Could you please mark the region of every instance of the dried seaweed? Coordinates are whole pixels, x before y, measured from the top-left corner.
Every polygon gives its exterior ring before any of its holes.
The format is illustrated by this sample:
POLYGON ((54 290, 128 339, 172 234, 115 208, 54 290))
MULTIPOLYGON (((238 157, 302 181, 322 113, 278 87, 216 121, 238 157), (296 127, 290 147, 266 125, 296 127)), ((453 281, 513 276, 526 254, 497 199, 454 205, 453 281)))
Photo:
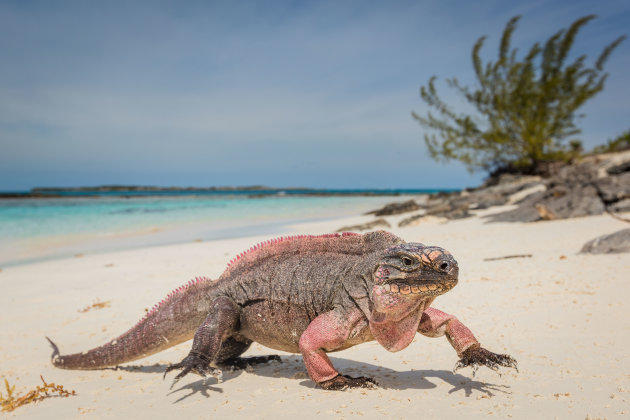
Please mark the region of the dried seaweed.
POLYGON ((82 309, 77 310, 82 313, 89 311, 93 309, 100 309, 105 308, 110 306, 112 300, 108 301, 101 301, 97 300, 92 304, 87 306, 82 309))
POLYGON ((77 394, 74 390, 69 391, 65 389, 63 385, 57 385, 54 383, 47 383, 41 375, 40 376, 44 386, 37 386, 36 389, 28 391, 26 394, 14 397, 15 385, 11 386, 5 377, 4 380, 7 396, 5 397, 0 391, 0 396, 1 412, 10 412, 23 405, 39 401, 56 396, 61 397, 66 397, 77 394))

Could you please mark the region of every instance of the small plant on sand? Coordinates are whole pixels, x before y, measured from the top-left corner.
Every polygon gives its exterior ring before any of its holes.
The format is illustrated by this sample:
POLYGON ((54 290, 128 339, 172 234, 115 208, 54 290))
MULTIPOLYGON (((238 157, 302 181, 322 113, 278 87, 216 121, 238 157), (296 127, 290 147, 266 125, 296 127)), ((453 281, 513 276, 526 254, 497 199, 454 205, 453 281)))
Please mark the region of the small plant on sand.
POLYGON ((34 390, 30 390, 25 395, 14 396, 15 385, 11 386, 5 377, 4 380, 7 396, 5 397, 0 391, 0 397, 1 411, 6 412, 12 411, 21 406, 55 396, 62 397, 66 397, 77 394, 74 390, 70 391, 66 390, 63 385, 57 385, 54 383, 47 383, 41 375, 40 376, 44 386, 37 386, 34 390))
POLYGON ((575 124, 576 112, 584 103, 603 89, 607 74, 603 73, 603 66, 612 52, 626 37, 621 36, 604 48, 592 67, 585 66, 586 55, 580 55, 571 63, 566 63, 578 30, 596 16, 590 15, 581 18, 552 36, 543 44, 535 43, 522 59, 517 58, 517 49, 510 46, 512 35, 520 17, 514 17, 506 25, 500 43, 498 60, 484 63, 479 55, 486 37, 479 38, 473 47, 472 57, 477 83, 472 88, 460 84, 456 78, 447 79, 448 86, 453 88, 475 108, 476 112, 470 115, 457 113, 438 97, 435 85, 435 75, 420 91, 421 97, 435 113, 429 112, 424 116, 413 113, 413 117, 424 127, 433 130, 437 134, 425 134, 424 138, 432 157, 437 160, 460 160, 471 170, 482 169, 489 172, 505 169, 515 172, 534 173, 541 172, 550 161, 571 160, 582 146, 575 139, 569 146, 565 142, 581 131, 575 124))

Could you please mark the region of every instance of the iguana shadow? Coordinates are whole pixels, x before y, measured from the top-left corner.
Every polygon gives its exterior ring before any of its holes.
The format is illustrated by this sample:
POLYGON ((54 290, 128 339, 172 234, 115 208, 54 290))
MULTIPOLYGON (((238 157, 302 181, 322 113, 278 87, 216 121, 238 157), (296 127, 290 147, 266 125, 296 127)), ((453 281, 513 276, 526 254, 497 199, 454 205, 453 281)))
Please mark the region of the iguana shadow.
MULTIPOLYGON (((470 397, 474 393, 479 393, 489 396, 499 393, 510 394, 510 386, 490 383, 476 380, 463 375, 446 370, 421 370, 399 371, 364 362, 335 357, 331 357, 331 361, 342 372, 351 376, 369 376, 374 378, 378 383, 379 388, 400 390, 411 389, 432 389, 438 387, 438 381, 446 382, 453 387, 448 391, 450 394, 463 391, 466 397, 470 397)), ((301 380, 300 385, 310 388, 316 388, 315 383, 308 378, 301 356, 295 355, 282 355, 282 362, 272 362, 255 366, 252 371, 256 375, 268 377, 301 380)), ((175 401, 177 403, 196 394, 206 397, 210 397, 208 390, 223 392, 221 388, 214 386, 218 382, 213 378, 208 378, 189 383, 171 391, 170 394, 185 391, 190 392, 175 401)), ((243 370, 223 370, 223 380, 228 381, 237 377, 242 374, 243 370)))
POLYGON ((166 364, 156 363, 152 365, 128 365, 102 368, 102 370, 124 371, 128 372, 139 373, 163 373, 168 365, 166 364))

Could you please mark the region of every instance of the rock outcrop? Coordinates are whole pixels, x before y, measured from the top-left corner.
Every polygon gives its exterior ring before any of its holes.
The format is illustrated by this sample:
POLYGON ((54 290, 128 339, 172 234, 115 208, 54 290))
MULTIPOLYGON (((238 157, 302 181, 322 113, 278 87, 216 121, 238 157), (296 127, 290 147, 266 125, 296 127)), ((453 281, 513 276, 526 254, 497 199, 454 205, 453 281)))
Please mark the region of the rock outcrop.
POLYGON ((550 167, 551 176, 547 177, 506 174, 489 179, 480 188, 468 189, 458 192, 446 192, 430 195, 426 201, 421 203, 411 200, 401 203, 391 203, 380 209, 369 213, 378 216, 394 215, 424 209, 423 215, 416 214, 399 222, 400 227, 414 224, 424 217, 436 217, 450 220, 470 217, 471 211, 508 204, 517 206, 510 210, 486 216, 489 222, 528 222, 561 219, 601 214, 605 212, 613 213, 630 211, 630 151, 620 152, 588 156, 570 164, 555 162, 550 167))
POLYGON ((366 213, 367 214, 373 214, 376 216, 384 216, 400 214, 404 213, 418 210, 422 207, 414 200, 407 200, 409 201, 391 203, 384 206, 383 208, 366 213))
POLYGON ((620 253, 630 252, 630 228, 624 229, 611 234, 600 236, 584 244, 580 252, 583 253, 599 254, 620 253))
POLYGON ((513 221, 528 222, 539 220, 552 220, 601 214, 605 212, 620 212, 630 210, 630 173, 630 152, 591 156, 584 158, 579 162, 561 167, 554 176, 544 181, 545 190, 529 197, 520 202, 516 209, 490 216, 489 220, 495 222, 509 222, 513 221))

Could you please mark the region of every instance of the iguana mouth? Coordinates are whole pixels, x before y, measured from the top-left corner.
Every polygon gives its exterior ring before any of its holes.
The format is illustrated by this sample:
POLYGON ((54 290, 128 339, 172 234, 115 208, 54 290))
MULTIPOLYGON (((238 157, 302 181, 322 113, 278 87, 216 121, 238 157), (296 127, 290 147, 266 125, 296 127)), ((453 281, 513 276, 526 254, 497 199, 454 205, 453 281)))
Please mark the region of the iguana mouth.
POLYGON ((433 282, 426 282, 428 283, 410 285, 406 283, 396 283, 386 284, 379 286, 386 291, 393 293, 399 293, 404 295, 415 294, 421 294, 432 293, 438 294, 443 293, 451 289, 455 285, 445 285, 433 282))

